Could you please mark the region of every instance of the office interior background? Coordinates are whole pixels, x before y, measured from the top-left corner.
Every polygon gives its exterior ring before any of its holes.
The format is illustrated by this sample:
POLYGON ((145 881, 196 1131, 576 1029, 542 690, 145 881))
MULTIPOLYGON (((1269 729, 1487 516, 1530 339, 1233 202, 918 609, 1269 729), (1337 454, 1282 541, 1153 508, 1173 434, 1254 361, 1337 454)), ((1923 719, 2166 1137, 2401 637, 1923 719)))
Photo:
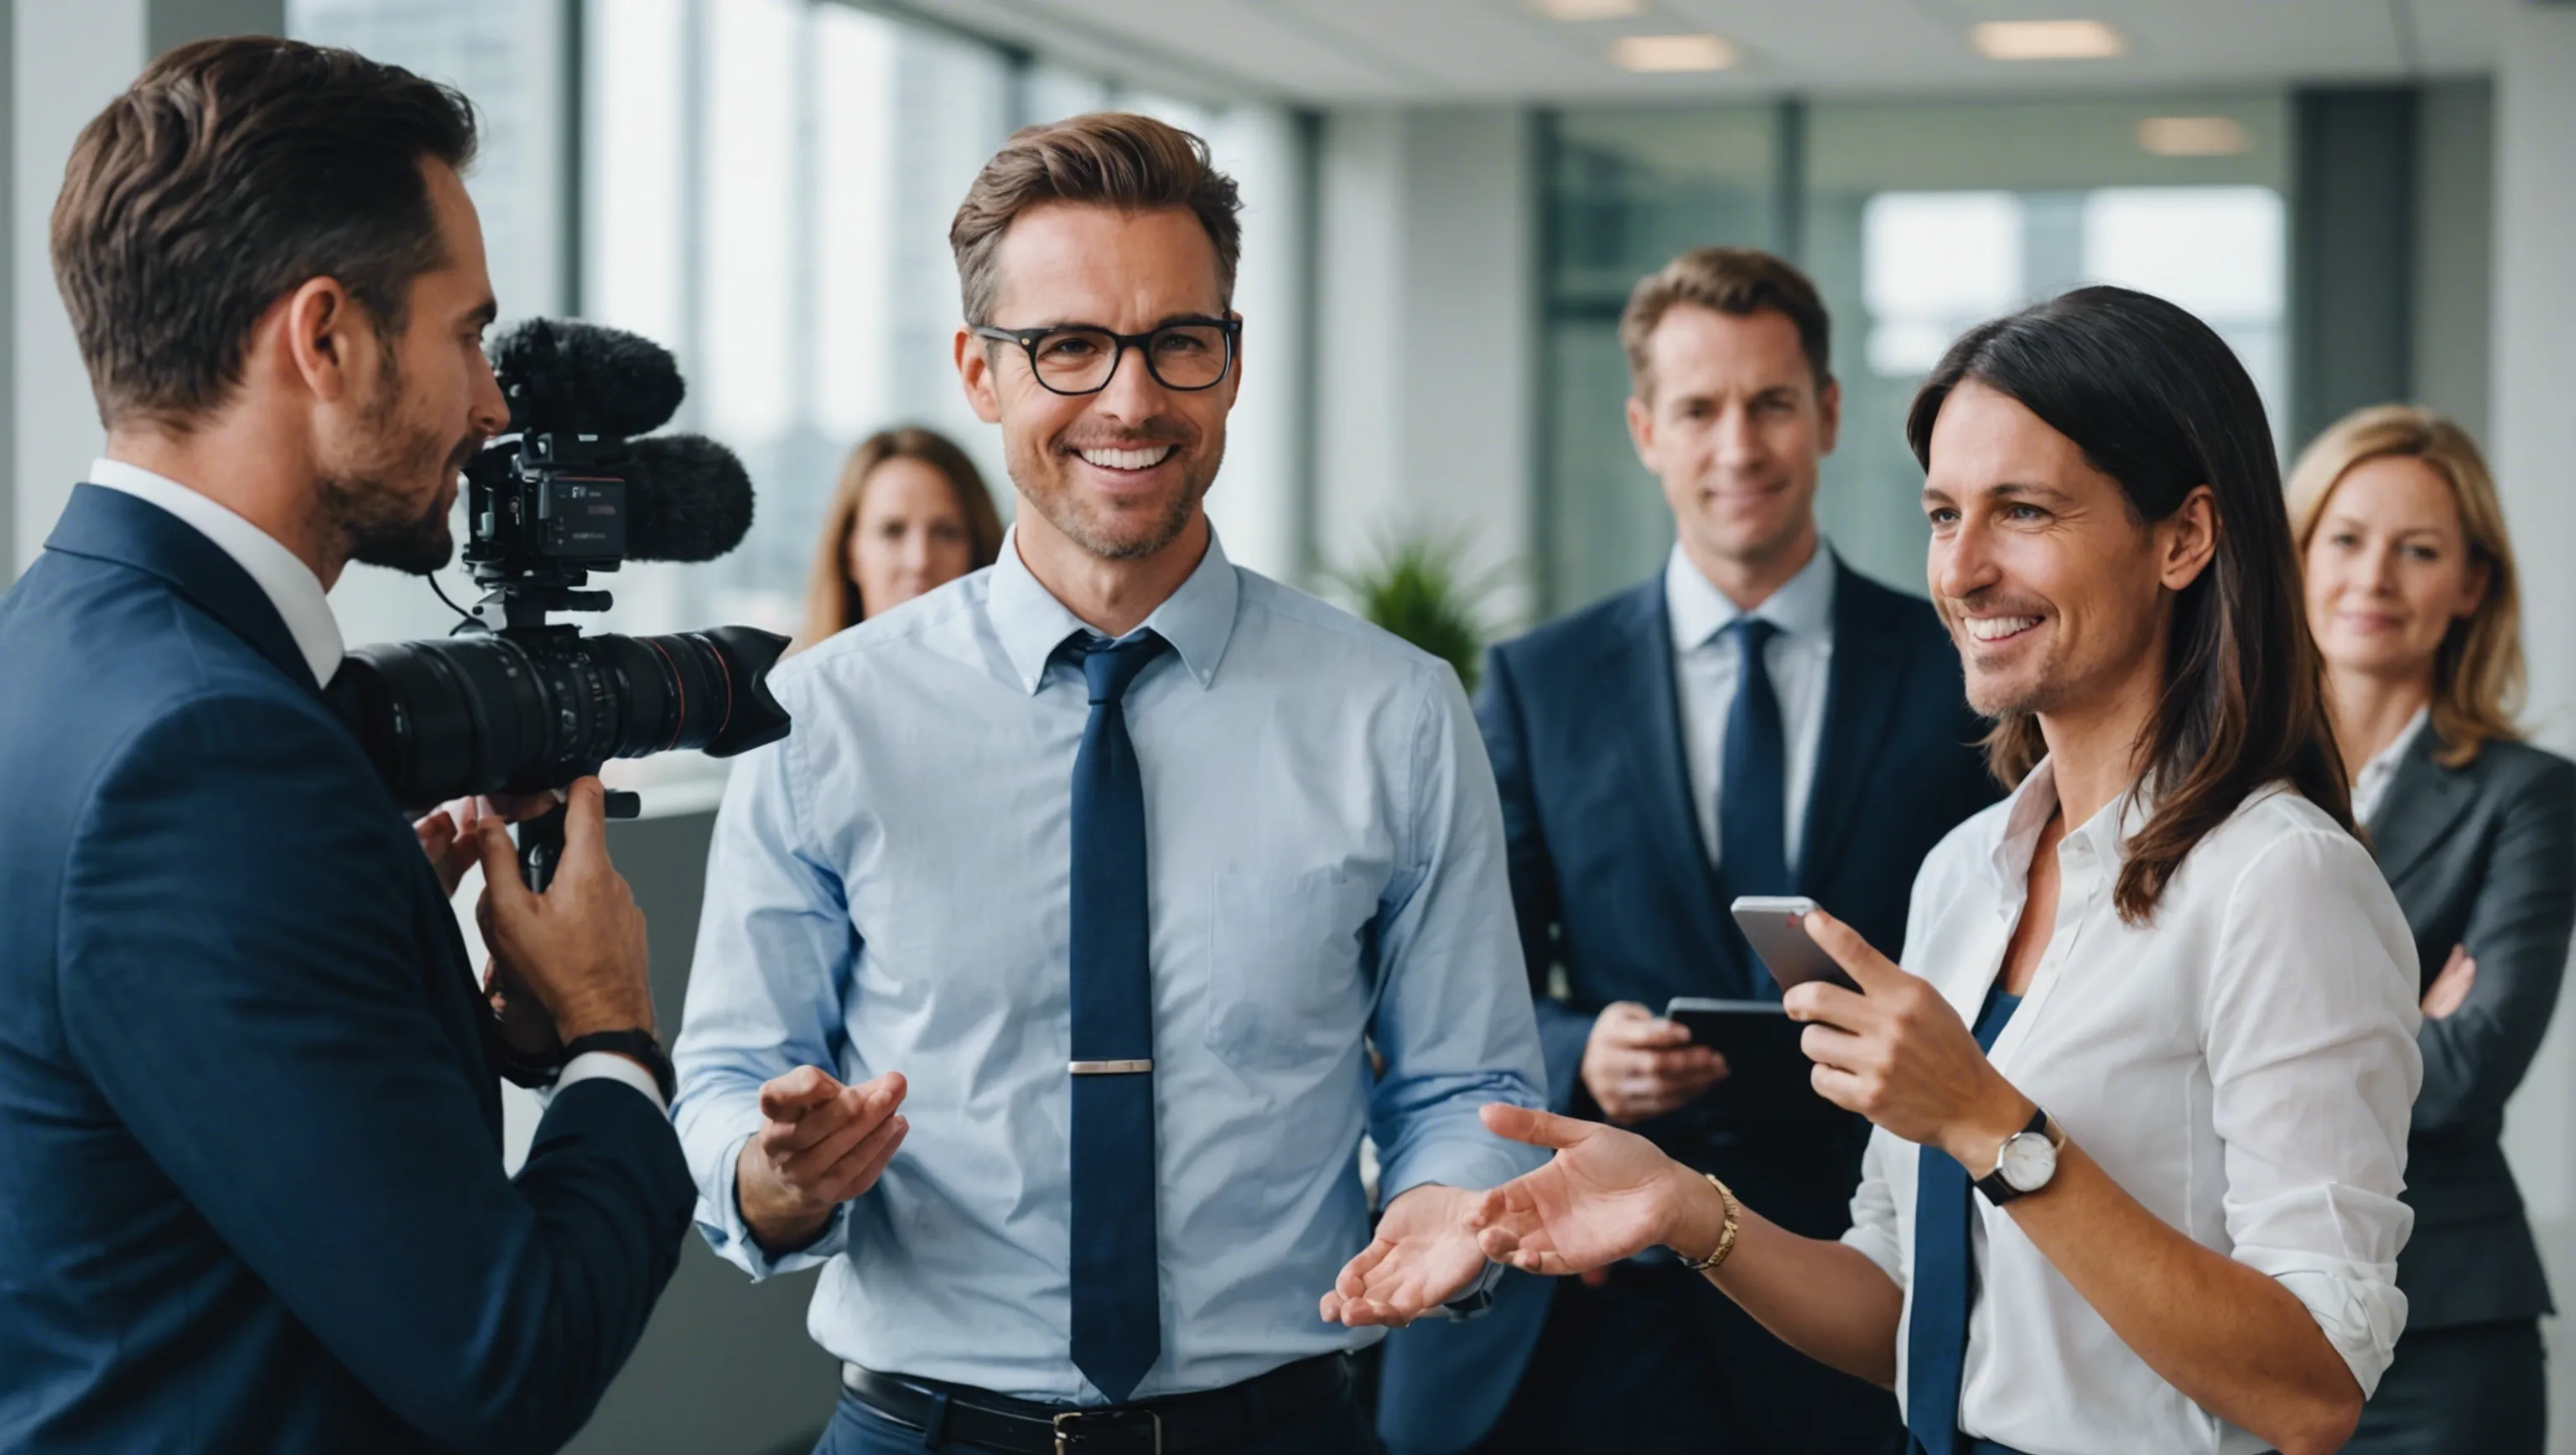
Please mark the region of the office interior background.
MULTIPOLYGON (((995 436, 966 410, 948 361, 958 302, 945 225, 974 170, 1016 125, 1110 106, 1147 111, 1202 133, 1244 189, 1244 387, 1211 510, 1236 561, 1323 593, 1401 541, 1445 541, 1483 581, 1483 623, 1503 635, 1650 574, 1670 545, 1669 517, 1625 438, 1616 315, 1633 280, 1687 245, 1763 245, 1801 262, 1825 291, 1847 412, 1820 501, 1828 534, 1851 565, 1919 593, 1926 533, 1899 421, 1915 384, 1958 330, 2069 285, 2110 280, 2162 293, 2212 321, 2264 389, 2284 457, 2350 407, 2404 397, 2456 414, 2490 450, 2526 573, 2531 729, 2545 746, 2576 750, 2576 4, 2539 0, 380 0, 19 0, 7 5, 0 288, 0 562, 25 567, 99 443, 94 411, 46 259, 46 219, 76 130, 158 50, 198 35, 261 30, 351 46, 461 86, 488 123, 473 181, 505 318, 568 313, 648 334, 676 351, 692 389, 678 421, 736 447, 758 485, 758 521, 741 550, 708 567, 628 567, 604 626, 649 632, 738 620, 792 631, 818 523, 843 453, 884 424, 926 422, 960 438, 1010 505, 995 436)), ((576 1450, 755 1454, 793 1448, 829 1414, 835 1369, 802 1332, 807 1277, 752 1288, 694 1243, 644 1347, 576 1450)), ((617 853, 650 915, 662 1019, 676 1023, 719 764, 684 758, 637 765, 649 817, 618 829, 617 853)), ((2576 1298, 2576 1031, 2564 1013, 2511 1111, 2507 1140, 2561 1299, 2576 1298)), ((420 582, 357 566, 333 595, 353 644, 442 633, 452 618, 420 582)), ((2556 1451, 2576 1452, 2576 1330, 2550 1321, 2556 1451)))

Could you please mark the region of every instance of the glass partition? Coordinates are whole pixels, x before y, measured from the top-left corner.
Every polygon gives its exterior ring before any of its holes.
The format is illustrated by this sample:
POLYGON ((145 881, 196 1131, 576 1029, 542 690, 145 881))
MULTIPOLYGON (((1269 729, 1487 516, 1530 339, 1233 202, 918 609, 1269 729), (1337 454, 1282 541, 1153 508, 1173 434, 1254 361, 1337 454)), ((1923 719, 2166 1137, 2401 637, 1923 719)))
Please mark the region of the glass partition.
POLYGON ((1637 463, 1623 420, 1629 380, 1617 333, 1618 316, 1635 281, 1687 248, 1710 244, 1781 247, 1777 178, 1778 128, 1774 107, 1741 107, 1572 113, 1550 118, 1544 151, 1540 556, 1545 607, 1566 609, 1642 578, 1672 543, 1671 523, 1657 484, 1637 463))
POLYGON ((2288 397, 2286 195, 2290 177, 2287 98, 2274 95, 1959 102, 1910 101, 1563 113, 1549 118, 1543 181, 1545 240, 1541 532, 1547 610, 1560 612, 1650 575, 1670 547, 1670 519, 1625 435, 1626 366, 1616 341, 1616 316, 1634 282, 1689 246, 1760 245, 1788 254, 1813 276, 1834 319, 1833 360, 1845 394, 1841 443, 1825 467, 1818 514, 1832 544, 1854 567, 1919 594, 1926 532, 1917 502, 1921 473, 1902 439, 1903 412, 1924 374, 1969 325, 2085 282, 2116 282, 2162 294, 2206 318, 2240 353, 2277 418, 2288 397))

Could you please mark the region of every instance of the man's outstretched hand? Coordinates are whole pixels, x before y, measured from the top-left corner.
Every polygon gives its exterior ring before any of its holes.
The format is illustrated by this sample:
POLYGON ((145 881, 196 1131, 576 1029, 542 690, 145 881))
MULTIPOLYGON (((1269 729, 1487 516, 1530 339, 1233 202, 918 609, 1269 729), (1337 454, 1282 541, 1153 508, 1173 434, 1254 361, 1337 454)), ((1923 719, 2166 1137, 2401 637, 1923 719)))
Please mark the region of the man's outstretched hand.
POLYGON ((1458 1298, 1484 1271, 1487 1261, 1466 1221, 1485 1194, 1425 1183, 1406 1191, 1387 1206, 1371 1243, 1341 1271, 1334 1288, 1319 1301, 1322 1319, 1354 1327, 1381 1326, 1399 1327, 1458 1298))

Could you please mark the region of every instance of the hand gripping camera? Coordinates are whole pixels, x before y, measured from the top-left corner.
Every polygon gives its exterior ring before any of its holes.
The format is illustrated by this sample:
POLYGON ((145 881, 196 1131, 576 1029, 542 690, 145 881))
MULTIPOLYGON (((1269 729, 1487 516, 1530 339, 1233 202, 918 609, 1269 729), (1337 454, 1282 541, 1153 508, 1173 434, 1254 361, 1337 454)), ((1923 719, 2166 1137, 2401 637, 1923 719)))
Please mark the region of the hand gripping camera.
MULTIPOLYGON (((752 486, 733 453, 700 435, 637 438, 670 419, 686 388, 670 353, 646 339, 582 322, 532 319, 494 340, 491 358, 512 410, 510 427, 466 468, 468 535, 462 561, 485 594, 450 638, 367 647, 352 652, 331 684, 331 696, 401 805, 416 811, 464 795, 557 789, 613 760, 688 748, 726 757, 785 737, 792 724, 765 684, 788 639, 743 625, 643 638, 581 632, 550 614, 606 610, 612 597, 587 581, 629 559, 692 562, 718 558, 739 543, 752 521, 752 486)), ((561 809, 520 826, 520 859, 530 887, 542 890, 561 851, 561 809)), ((633 793, 609 794, 610 817, 633 817, 639 804, 633 793)))

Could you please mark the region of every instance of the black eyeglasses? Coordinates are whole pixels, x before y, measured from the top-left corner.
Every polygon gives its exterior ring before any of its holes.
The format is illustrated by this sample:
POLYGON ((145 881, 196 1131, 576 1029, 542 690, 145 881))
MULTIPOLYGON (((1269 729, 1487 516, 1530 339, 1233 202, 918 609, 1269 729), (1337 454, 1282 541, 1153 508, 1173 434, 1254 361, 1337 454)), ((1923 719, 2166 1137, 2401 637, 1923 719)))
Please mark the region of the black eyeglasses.
POLYGON ((1202 391, 1219 383, 1230 369, 1241 326, 1239 320, 1188 318, 1168 323, 1141 334, 1121 334, 1095 327, 1070 324, 1017 330, 980 325, 971 331, 980 339, 1017 344, 1026 352, 1033 374, 1044 388, 1061 395, 1086 395, 1108 386, 1127 348, 1140 349, 1151 377, 1168 389, 1185 392, 1202 391))

